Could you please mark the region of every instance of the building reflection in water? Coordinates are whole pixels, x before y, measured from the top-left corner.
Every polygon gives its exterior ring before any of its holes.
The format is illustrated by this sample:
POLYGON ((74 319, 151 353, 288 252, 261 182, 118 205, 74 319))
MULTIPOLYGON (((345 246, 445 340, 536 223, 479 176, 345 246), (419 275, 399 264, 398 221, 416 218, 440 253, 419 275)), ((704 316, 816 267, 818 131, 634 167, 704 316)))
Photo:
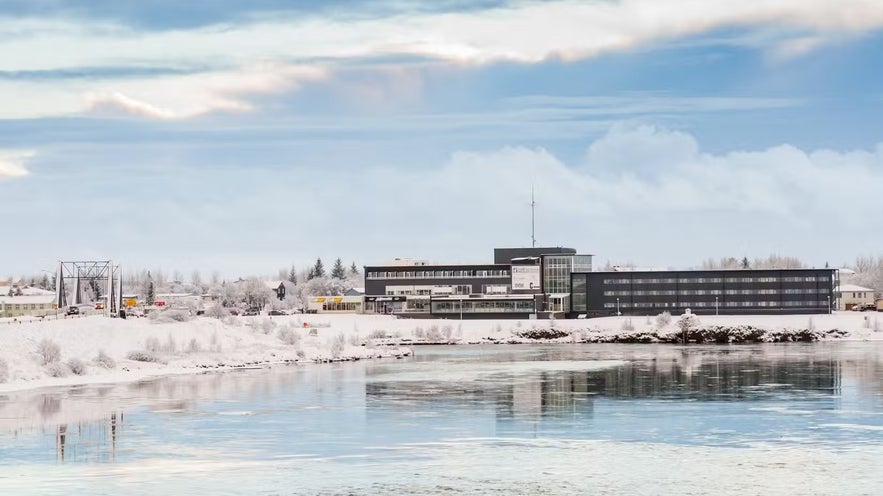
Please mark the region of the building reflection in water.
POLYGON ((100 420, 83 422, 75 424, 60 424, 56 426, 56 459, 60 462, 70 461, 83 462, 115 462, 116 448, 122 428, 124 416, 123 412, 115 412, 100 420))
MULTIPOLYGON (((366 387, 368 406, 397 409, 411 408, 416 404, 472 407, 477 403, 495 406, 498 417, 548 417, 590 413, 597 399, 623 400, 646 399, 708 401, 754 401, 768 399, 773 395, 796 395, 834 403, 840 393, 842 371, 839 360, 829 359, 780 360, 760 359, 734 360, 723 357, 718 359, 685 353, 683 357, 664 360, 651 359, 634 361, 601 370, 573 371, 548 371, 518 374, 477 375, 467 382, 458 376, 457 380, 407 381, 385 380, 369 381, 366 387)), ((438 377, 443 378, 444 373, 441 369, 438 377)))

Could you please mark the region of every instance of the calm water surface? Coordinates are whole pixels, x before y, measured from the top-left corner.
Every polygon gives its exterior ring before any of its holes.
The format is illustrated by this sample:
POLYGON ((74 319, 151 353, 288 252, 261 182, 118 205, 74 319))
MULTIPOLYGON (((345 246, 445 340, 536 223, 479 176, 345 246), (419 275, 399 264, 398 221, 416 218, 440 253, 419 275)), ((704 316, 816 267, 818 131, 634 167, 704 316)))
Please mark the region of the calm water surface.
POLYGON ((379 494, 405 493, 572 494, 591 492, 614 494, 808 494, 883 494, 883 343, 840 343, 779 345, 686 347, 637 345, 418 347, 412 359, 279 368, 160 379, 136 383, 14 393, 0 397, 0 494, 160 494, 201 491, 223 494, 379 494))

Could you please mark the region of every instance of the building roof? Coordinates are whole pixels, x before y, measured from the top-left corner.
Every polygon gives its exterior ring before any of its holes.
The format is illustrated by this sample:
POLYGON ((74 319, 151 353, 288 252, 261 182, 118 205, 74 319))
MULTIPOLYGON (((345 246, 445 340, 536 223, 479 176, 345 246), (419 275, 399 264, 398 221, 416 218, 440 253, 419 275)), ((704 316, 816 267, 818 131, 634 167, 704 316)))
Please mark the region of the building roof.
POLYGON ((0 295, 0 303, 9 304, 26 304, 49 303, 54 301, 55 297, 54 293, 52 294, 14 296, 10 297, 6 295, 0 295))
POLYGON ((264 283, 269 289, 273 289, 273 290, 277 289, 281 285, 285 286, 284 285, 284 281, 280 280, 266 280, 268 281, 264 281, 264 283))
POLYGON ((874 289, 851 284, 843 284, 837 287, 837 291, 842 292, 873 292, 874 289))
POLYGON ((46 290, 35 287, 25 286, 18 286, 0 285, 0 294, 7 295, 10 289, 17 290, 15 289, 20 289, 23 295, 53 295, 56 293, 54 291, 46 290))

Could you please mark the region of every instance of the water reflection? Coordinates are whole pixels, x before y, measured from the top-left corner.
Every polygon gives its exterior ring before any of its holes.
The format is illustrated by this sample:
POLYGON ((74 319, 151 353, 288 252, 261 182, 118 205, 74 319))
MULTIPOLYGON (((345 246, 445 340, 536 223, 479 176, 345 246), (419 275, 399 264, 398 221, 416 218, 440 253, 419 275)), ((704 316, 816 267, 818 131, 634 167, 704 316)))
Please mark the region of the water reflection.
POLYGON ((629 345, 450 347, 421 347, 413 359, 393 362, 364 362, 161 378, 128 384, 91 386, 8 394, 0 398, 0 467, 18 458, 44 463, 129 461, 141 459, 185 459, 189 457, 276 459, 280 457, 367 456, 375 447, 470 437, 536 437, 741 446, 756 442, 813 443, 883 443, 883 344, 845 343, 839 344, 686 347, 629 345))
MULTIPOLYGON (((442 370, 434 379, 409 380, 406 367, 377 369, 369 376, 366 391, 370 406, 392 406, 397 403, 411 407, 415 403, 447 403, 468 406, 474 403, 491 401, 498 406, 498 411, 516 414, 535 413, 539 415, 554 414, 556 409, 571 410, 577 402, 587 409, 594 398, 720 401, 754 401, 767 399, 771 396, 790 393, 802 396, 816 394, 821 398, 833 399, 840 394, 842 369, 840 360, 829 357, 808 359, 804 356, 762 356, 752 349, 736 355, 728 351, 703 350, 683 350, 677 353, 666 352, 663 356, 630 357, 629 361, 598 370, 556 370, 553 364, 548 371, 521 373, 516 371, 482 374, 480 368, 471 376, 456 375, 454 380, 448 380, 442 370), (404 380, 396 380, 396 375, 405 375, 404 380), (393 379, 374 380, 388 375, 393 379)), ((556 363, 597 360, 603 355, 578 351, 569 353, 557 351, 554 356, 556 363)), ((493 356, 492 360, 540 359, 549 357, 545 355, 522 357, 515 355, 493 356)), ((459 365, 484 362, 487 358, 459 360, 455 356, 450 363, 459 365)), ((880 376, 879 370, 873 368, 866 379, 873 381, 880 376)))

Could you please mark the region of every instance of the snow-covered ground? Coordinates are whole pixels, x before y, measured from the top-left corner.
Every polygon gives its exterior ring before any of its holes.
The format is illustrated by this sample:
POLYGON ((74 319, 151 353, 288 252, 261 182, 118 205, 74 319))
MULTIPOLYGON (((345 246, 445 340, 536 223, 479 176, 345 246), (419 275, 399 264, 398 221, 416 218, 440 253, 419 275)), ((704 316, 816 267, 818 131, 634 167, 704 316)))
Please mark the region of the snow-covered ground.
POLYGON ((236 367, 262 366, 266 364, 393 357, 411 353, 406 348, 365 346, 333 327, 304 328, 300 319, 258 317, 218 319, 199 317, 187 322, 158 323, 147 319, 112 319, 99 316, 72 319, 17 322, 8 319, 0 319, 0 392, 51 386, 130 381, 158 375, 189 373, 236 367), (60 357, 56 364, 45 364, 38 350, 45 339, 58 345, 60 357), (72 359, 84 362, 87 368, 84 375, 75 375, 69 366, 72 359), (100 350, 116 364, 111 368, 101 365, 97 358, 100 350), (133 352, 156 361, 142 361, 130 359, 133 352), (60 369, 64 377, 52 377, 52 368, 60 369))
MULTIPOLYGON (((149 376, 278 363, 396 356, 409 351, 395 346, 432 342, 468 343, 504 342, 527 330, 553 327, 566 331, 580 331, 598 335, 620 333, 633 326, 635 332, 660 330, 655 317, 609 317, 580 320, 423 320, 367 315, 300 315, 277 317, 243 317, 220 320, 200 316, 188 322, 158 323, 145 319, 110 319, 98 316, 61 320, 14 322, 0 318, 0 359, 7 364, 6 382, 0 385, 0 392, 47 386, 137 380, 149 376), (58 343, 61 351, 60 363, 67 364, 72 358, 81 360, 87 364, 86 375, 75 375, 65 367, 60 368, 66 377, 50 377, 50 366, 42 365, 37 349, 44 338, 58 343), (95 361, 100 349, 117 363, 115 368, 104 368, 95 361), (146 362, 129 359, 131 352, 146 352, 158 360, 146 362)), ((848 332, 846 340, 883 340, 883 314, 871 312, 838 312, 830 315, 739 316, 700 316, 701 326, 723 325, 728 326, 748 325, 770 330, 793 329, 839 330, 848 332)), ((675 332, 678 317, 674 317, 662 331, 675 332)), ((0 363, 0 380, 4 373, 0 363)))

